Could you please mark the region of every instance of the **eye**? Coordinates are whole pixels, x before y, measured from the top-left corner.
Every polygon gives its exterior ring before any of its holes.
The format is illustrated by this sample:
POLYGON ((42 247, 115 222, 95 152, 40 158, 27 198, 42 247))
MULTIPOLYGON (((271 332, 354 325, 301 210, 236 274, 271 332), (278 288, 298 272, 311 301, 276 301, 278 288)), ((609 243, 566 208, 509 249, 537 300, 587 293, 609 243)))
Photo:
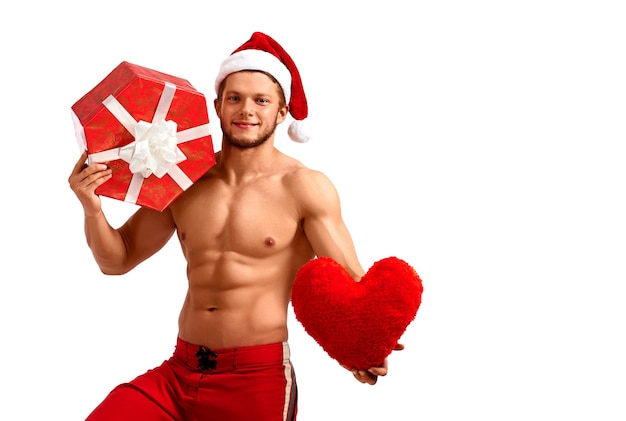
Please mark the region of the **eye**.
POLYGON ((231 95, 227 97, 227 100, 233 102, 237 101, 241 98, 237 95, 231 95))
POLYGON ((268 104, 269 102, 269 100, 265 98, 258 98, 257 101, 258 102, 262 104, 268 104))

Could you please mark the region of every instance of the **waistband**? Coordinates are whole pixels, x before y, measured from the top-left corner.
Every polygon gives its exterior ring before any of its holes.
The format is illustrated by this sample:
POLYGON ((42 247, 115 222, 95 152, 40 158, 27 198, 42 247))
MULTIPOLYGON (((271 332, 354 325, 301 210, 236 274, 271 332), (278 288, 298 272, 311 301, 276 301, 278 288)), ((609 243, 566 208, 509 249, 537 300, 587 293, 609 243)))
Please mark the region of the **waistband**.
POLYGON ((287 342, 283 342, 254 346, 238 347, 234 348, 212 349, 199 345, 189 343, 178 337, 173 357, 187 366, 190 370, 209 373, 217 373, 230 371, 240 368, 274 364, 281 365, 290 359, 290 350, 287 342))

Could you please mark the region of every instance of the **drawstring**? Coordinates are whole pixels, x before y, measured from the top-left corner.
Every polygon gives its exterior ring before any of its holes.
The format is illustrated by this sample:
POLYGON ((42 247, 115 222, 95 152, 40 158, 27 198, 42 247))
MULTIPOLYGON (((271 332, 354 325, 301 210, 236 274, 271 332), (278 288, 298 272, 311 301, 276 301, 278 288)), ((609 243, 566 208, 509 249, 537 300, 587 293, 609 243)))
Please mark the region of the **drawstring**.
POLYGON ((203 370, 215 370, 217 367, 217 359, 216 361, 218 355, 209 348, 204 346, 200 346, 198 351, 197 351, 196 355, 198 362, 198 369, 203 370))

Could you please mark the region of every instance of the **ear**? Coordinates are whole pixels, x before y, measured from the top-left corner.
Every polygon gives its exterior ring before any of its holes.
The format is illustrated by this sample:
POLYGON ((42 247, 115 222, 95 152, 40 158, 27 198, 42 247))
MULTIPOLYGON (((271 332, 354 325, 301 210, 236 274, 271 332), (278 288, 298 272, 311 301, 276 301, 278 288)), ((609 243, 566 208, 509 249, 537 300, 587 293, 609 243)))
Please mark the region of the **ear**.
POLYGON ((216 113, 219 119, 220 117, 221 119, 220 106, 220 102, 218 98, 214 99, 214 106, 216 113))
POLYGON ((287 105, 285 105, 279 109, 277 114, 276 123, 276 124, 280 124, 285 121, 289 111, 289 106, 287 105))

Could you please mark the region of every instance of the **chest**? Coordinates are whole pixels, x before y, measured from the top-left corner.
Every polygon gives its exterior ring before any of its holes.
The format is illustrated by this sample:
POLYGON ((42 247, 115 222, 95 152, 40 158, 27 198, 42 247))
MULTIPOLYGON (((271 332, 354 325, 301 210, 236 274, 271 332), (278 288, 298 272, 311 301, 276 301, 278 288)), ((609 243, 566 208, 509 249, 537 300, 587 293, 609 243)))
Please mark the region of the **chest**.
POLYGON ((187 252, 224 252, 231 251, 248 256, 263 256, 285 248, 292 244, 295 236, 300 235, 298 208, 288 190, 275 183, 265 182, 252 184, 243 187, 233 188, 215 183, 200 184, 173 207, 173 213, 177 227, 179 238, 187 252))

